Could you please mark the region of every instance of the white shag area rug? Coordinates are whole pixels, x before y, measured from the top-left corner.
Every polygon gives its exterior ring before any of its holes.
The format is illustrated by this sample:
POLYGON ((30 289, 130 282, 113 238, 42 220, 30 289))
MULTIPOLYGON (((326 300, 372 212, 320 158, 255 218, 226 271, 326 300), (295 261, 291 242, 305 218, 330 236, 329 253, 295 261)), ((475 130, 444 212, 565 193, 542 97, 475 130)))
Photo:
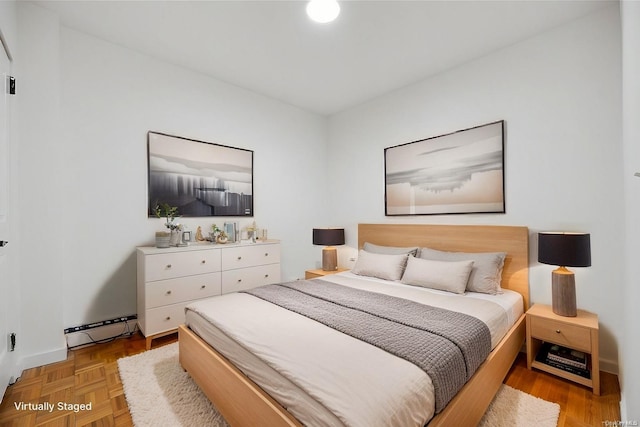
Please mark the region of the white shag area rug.
MULTIPOLYGON (((126 398, 135 427, 165 426, 186 427, 196 426, 229 427, 226 422, 211 403, 185 371, 181 367, 178 360, 178 344, 174 343, 156 349, 117 360, 126 398)), ((560 405, 543 400, 507 386, 503 384, 480 423, 480 427, 556 427, 560 410, 560 405)))

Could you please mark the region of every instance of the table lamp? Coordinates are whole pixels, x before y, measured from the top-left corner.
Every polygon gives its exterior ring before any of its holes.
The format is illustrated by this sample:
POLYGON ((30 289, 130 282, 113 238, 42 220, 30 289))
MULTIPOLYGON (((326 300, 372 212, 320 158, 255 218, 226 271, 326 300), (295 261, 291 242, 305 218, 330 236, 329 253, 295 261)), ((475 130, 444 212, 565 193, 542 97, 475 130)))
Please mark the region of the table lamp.
POLYGON ((567 317, 575 317, 577 314, 575 284, 575 278, 574 273, 565 267, 591 267, 590 234, 584 233, 554 232, 540 232, 538 236, 538 262, 558 266, 552 273, 552 309, 555 314, 567 317))
POLYGON ((325 271, 333 271, 337 270, 337 249, 332 246, 345 244, 344 228, 313 228, 313 245, 325 245, 322 254, 322 269, 325 271))

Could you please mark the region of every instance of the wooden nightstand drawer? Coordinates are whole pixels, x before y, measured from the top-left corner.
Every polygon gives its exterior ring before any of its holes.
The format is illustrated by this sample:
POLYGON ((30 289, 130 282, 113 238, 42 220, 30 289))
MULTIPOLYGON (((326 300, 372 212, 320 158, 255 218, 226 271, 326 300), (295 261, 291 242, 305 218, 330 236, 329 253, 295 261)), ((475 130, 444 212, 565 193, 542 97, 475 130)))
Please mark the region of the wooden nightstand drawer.
POLYGON ((530 322, 531 328, 531 336, 557 344, 563 345, 574 349, 591 352, 591 332, 589 328, 582 327, 568 324, 564 324, 554 320, 538 317, 532 317, 530 322))

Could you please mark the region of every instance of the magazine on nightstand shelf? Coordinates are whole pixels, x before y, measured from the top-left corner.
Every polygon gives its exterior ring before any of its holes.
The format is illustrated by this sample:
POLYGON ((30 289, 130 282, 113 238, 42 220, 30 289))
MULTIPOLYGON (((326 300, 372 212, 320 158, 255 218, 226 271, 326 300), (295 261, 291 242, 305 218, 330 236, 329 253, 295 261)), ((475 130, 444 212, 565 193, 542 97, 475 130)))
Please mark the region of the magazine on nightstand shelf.
POLYGON ((585 378, 591 378, 591 374, 588 368, 588 358, 586 354, 580 351, 574 350, 551 343, 544 342, 535 360, 548 365, 585 378))

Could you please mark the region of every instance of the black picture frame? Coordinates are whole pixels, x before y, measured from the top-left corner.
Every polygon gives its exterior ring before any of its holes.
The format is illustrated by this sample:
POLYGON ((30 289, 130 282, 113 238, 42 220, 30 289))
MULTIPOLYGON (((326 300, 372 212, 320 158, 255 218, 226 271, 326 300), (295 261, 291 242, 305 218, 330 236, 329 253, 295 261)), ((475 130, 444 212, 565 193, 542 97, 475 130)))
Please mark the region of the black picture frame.
POLYGON ((148 131, 147 137, 148 193, 148 216, 155 216, 154 209, 156 205, 165 203, 178 208, 179 215, 183 217, 236 216, 250 217, 254 216, 253 197, 253 151, 158 132, 148 131))
POLYGON ((386 148, 384 152, 385 162, 385 216, 483 213, 505 213, 504 154, 504 120, 502 120, 441 135, 386 148))

